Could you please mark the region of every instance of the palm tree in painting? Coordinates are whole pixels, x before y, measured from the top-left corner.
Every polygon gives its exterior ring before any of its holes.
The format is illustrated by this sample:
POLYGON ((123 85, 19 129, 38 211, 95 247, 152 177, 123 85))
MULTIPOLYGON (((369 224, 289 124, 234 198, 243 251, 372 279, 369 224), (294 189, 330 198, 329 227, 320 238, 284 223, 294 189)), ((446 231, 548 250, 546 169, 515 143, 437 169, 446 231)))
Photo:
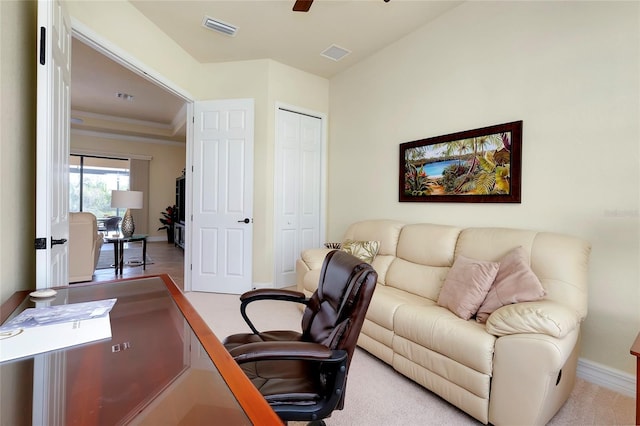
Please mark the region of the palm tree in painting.
POLYGON ((496 178, 503 186, 505 172, 507 176, 509 171, 502 168, 498 171, 492 161, 487 161, 485 153, 490 150, 508 146, 507 144, 508 140, 504 134, 494 134, 490 135, 465 139, 460 141, 466 152, 471 152, 472 154, 470 163, 465 174, 459 178, 456 186, 454 192, 459 193, 467 193, 471 192, 485 194, 491 192, 496 185, 496 178), (497 172, 501 176, 496 176, 497 172))
POLYGON ((427 146, 419 146, 407 150, 406 152, 406 156, 405 161, 409 161, 414 162, 425 158, 427 150, 427 146))
MULTIPOLYGON (((457 154, 462 155, 466 149, 465 145, 464 140, 457 140, 445 144, 444 154, 449 157, 457 154)), ((458 163, 460 166, 460 156, 458 159, 458 163)))
POLYGON ((510 155, 509 150, 511 146, 509 136, 505 133, 491 135, 485 138, 486 143, 493 149, 478 157, 479 171, 474 175, 474 194, 508 194, 510 189, 510 155))

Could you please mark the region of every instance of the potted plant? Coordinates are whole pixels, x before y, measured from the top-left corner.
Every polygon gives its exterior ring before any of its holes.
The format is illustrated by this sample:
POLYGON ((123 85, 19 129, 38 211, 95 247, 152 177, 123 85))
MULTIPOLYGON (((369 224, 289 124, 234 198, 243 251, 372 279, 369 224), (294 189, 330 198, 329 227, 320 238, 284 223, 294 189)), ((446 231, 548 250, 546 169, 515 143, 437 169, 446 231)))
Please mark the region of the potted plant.
POLYGON ((177 220, 177 210, 175 205, 169 206, 162 212, 161 211, 162 217, 158 220, 164 225, 160 227, 159 226, 158 230, 167 229, 167 237, 168 243, 174 243, 174 227, 177 220))

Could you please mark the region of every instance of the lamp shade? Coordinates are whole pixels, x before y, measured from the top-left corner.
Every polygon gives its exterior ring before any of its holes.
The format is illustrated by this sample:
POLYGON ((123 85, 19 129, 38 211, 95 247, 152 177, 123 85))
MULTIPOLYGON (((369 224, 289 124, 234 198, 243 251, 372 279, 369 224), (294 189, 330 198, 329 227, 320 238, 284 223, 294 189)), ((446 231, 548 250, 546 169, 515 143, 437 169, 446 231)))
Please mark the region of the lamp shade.
POLYGON ((137 209, 141 209, 143 206, 143 191, 129 191, 113 190, 111 198, 111 207, 118 208, 137 209))

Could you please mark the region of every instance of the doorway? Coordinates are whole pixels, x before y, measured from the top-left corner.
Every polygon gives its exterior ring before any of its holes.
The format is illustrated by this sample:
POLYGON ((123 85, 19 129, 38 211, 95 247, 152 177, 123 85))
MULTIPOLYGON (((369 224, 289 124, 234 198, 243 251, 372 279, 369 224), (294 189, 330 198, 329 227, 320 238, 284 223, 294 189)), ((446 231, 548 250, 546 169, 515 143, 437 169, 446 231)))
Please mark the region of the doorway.
MULTIPOLYGON (((188 166, 188 117, 192 112, 192 100, 190 95, 135 63, 135 58, 129 60, 126 53, 115 50, 86 28, 73 26, 73 67, 84 67, 82 75, 72 71, 71 91, 78 88, 78 97, 71 99, 71 130, 76 146, 72 152, 90 157, 104 156, 128 160, 135 159, 149 160, 159 159, 158 164, 163 166, 161 171, 150 169, 149 192, 156 195, 145 199, 148 213, 144 215, 144 223, 148 223, 150 236, 149 241, 165 241, 165 234, 155 232, 160 225, 160 214, 167 206, 175 204, 175 180, 188 166), (100 103, 91 101, 102 95, 105 100, 100 103), (183 155, 175 156, 181 150, 183 155), (133 100, 126 97, 130 94, 133 100)), ((188 263, 189 248, 185 245, 184 262, 188 263)))

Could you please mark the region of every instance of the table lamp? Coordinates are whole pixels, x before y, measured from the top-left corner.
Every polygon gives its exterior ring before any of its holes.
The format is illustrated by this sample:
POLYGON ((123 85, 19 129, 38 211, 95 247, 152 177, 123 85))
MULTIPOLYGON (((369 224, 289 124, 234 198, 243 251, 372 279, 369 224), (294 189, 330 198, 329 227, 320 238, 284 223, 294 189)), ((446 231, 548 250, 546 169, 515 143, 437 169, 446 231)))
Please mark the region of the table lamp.
POLYGON ((111 198, 111 207, 120 208, 125 208, 127 209, 121 223, 121 230, 123 237, 130 237, 134 234, 135 224, 130 212, 131 209, 139 209, 143 207, 143 191, 131 191, 113 190, 111 198))

